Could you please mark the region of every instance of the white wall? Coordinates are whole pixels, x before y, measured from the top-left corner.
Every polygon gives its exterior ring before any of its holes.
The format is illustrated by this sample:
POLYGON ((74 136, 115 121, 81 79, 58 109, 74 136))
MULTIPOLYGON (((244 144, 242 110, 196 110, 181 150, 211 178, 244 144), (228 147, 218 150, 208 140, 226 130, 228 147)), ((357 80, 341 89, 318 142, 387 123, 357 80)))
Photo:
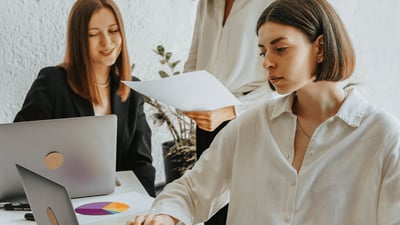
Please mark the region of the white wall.
MULTIPOLYGON (((0 123, 11 122, 15 114, 20 108, 25 95, 39 69, 45 66, 58 64, 63 58, 67 17, 74 0, 1 0, 0 9, 0 123)), ((354 80, 362 82, 362 90, 369 99, 385 108, 399 117, 400 113, 400 104, 396 103, 400 97, 400 25, 400 1, 396 0, 373 1, 369 0, 330 0, 345 22, 356 49, 357 57, 357 64, 354 80)), ((123 14, 128 41, 128 46, 132 63, 137 64, 134 74, 143 80, 158 78, 157 72, 159 68, 158 58, 152 51, 157 44, 162 44, 177 55, 175 59, 185 59, 190 45, 197 0, 116 0, 123 14)), ((157 171, 156 182, 162 182, 164 178, 160 143, 168 139, 167 129, 160 129, 153 127, 153 141, 155 164, 157 171)))

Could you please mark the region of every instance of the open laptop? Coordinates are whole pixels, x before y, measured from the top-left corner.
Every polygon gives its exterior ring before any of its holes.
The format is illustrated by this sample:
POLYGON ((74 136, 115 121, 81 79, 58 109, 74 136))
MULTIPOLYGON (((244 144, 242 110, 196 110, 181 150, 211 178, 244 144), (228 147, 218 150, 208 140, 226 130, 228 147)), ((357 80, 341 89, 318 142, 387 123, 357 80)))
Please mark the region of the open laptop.
POLYGON ((29 202, 31 202, 31 207, 37 225, 79 225, 78 220, 76 215, 67 190, 64 186, 42 176, 20 165, 16 164, 17 170, 18 171, 29 202))
POLYGON ((117 117, 113 115, 82 117, 71 118, 0 124, 0 201, 10 201, 23 199, 25 195, 15 165, 17 163, 26 166, 66 187, 73 198, 107 194, 114 192, 115 181, 117 117))

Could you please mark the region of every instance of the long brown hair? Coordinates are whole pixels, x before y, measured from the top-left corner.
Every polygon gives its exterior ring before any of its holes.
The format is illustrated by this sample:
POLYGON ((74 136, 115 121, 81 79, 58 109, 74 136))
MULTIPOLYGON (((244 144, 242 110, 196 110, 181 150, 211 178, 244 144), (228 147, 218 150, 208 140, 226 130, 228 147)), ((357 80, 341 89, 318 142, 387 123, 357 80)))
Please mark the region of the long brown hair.
MULTIPOLYGON (((89 56, 88 28, 91 17, 94 12, 102 8, 108 8, 113 12, 118 24, 122 40, 121 47, 121 52, 115 63, 111 68, 111 73, 116 75, 121 80, 131 80, 131 74, 130 63, 126 43, 125 31, 121 14, 116 4, 111 0, 77 0, 71 9, 68 20, 66 52, 63 65, 67 71, 67 79, 69 84, 76 93, 96 104, 100 104, 100 98, 95 84, 96 82, 89 56)), ((130 92, 130 88, 120 82, 117 92, 124 102, 128 97, 130 92)))
POLYGON ((263 24, 269 21, 294 27, 305 34, 309 41, 313 42, 321 35, 323 35, 324 45, 324 49, 323 62, 318 65, 316 77, 316 81, 337 81, 344 80, 352 75, 355 65, 355 54, 350 39, 344 26, 341 20, 331 5, 325 0, 276 0, 267 7, 259 18, 257 24, 257 32, 263 24))

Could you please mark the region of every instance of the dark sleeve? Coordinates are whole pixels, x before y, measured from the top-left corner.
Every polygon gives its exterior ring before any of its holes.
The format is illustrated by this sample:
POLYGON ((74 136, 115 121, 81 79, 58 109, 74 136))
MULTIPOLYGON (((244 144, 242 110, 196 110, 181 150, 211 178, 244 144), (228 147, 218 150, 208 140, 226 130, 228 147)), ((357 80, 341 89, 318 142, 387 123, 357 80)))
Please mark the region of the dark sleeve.
POLYGON ((151 153, 151 131, 147 122, 145 114, 143 110, 143 101, 142 101, 139 108, 138 113, 137 123, 136 130, 133 140, 131 148, 137 148, 137 159, 135 163, 136 165, 134 170, 135 174, 138 174, 138 178, 144 186, 147 191, 151 196, 155 197, 155 169, 152 164, 153 159, 151 153))
POLYGON ((145 113, 144 112, 144 96, 139 93, 132 90, 130 94, 129 101, 129 110, 128 119, 126 126, 130 127, 131 131, 125 131, 128 132, 132 132, 132 134, 128 144, 128 148, 126 152, 126 158, 122 159, 123 163, 127 168, 123 169, 131 169, 135 174, 138 178, 146 190, 151 196, 155 197, 155 169, 152 164, 151 143, 151 130, 147 122, 145 113))
POLYGON ((23 105, 20 111, 16 115, 13 122, 34 120, 47 119, 51 118, 55 99, 55 95, 53 92, 52 86, 49 79, 49 71, 43 68, 39 73, 37 77, 34 81, 24 100, 23 105))

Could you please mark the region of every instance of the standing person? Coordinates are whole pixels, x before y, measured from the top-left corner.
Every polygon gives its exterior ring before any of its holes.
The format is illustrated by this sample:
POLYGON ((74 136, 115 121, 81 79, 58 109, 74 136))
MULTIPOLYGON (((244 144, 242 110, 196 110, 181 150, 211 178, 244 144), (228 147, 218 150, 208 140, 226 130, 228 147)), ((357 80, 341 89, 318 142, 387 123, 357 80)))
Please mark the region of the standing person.
MULTIPOLYGON (((184 71, 206 70, 212 74, 240 100, 241 104, 237 106, 229 106, 212 111, 194 112, 186 112, 185 114, 196 122, 196 145, 197 159, 207 149, 218 132, 231 120, 235 118, 251 107, 263 101, 274 98, 273 92, 265 81, 266 77, 261 64, 261 59, 258 55, 257 40, 257 36, 254 32, 257 18, 262 11, 272 0, 201 0, 198 4, 196 19, 191 47, 188 58, 185 64, 184 71)), ((209 225, 222 225, 226 223, 227 209, 229 208, 226 206, 204 224, 209 225)))
POLYGON ((258 42, 260 53, 264 58, 263 65, 268 74, 268 78, 278 93, 287 95, 255 107, 228 124, 217 136, 209 148, 191 170, 178 179, 166 186, 153 203, 151 214, 137 217, 130 224, 174 225, 179 221, 187 225, 207 220, 218 208, 219 204, 230 198, 227 225, 257 224, 322 224, 339 225, 350 224, 379 225, 400 224, 400 123, 396 118, 364 99, 355 87, 343 89, 340 83, 352 75, 355 64, 354 52, 345 27, 333 8, 326 0, 275 0, 261 15, 257 24, 258 42))
POLYGON ((23 121, 114 114, 118 116, 117 135, 117 150, 116 171, 132 170, 150 195, 155 197, 155 169, 152 165, 151 146, 151 131, 148 125, 143 109, 144 97, 121 83, 120 80, 132 80, 123 22, 120 12, 113 0, 77 0, 74 4, 69 15, 67 37, 67 45, 65 58, 62 64, 41 69, 36 79, 33 83, 26 97, 21 110, 17 113, 14 122, 23 121))

